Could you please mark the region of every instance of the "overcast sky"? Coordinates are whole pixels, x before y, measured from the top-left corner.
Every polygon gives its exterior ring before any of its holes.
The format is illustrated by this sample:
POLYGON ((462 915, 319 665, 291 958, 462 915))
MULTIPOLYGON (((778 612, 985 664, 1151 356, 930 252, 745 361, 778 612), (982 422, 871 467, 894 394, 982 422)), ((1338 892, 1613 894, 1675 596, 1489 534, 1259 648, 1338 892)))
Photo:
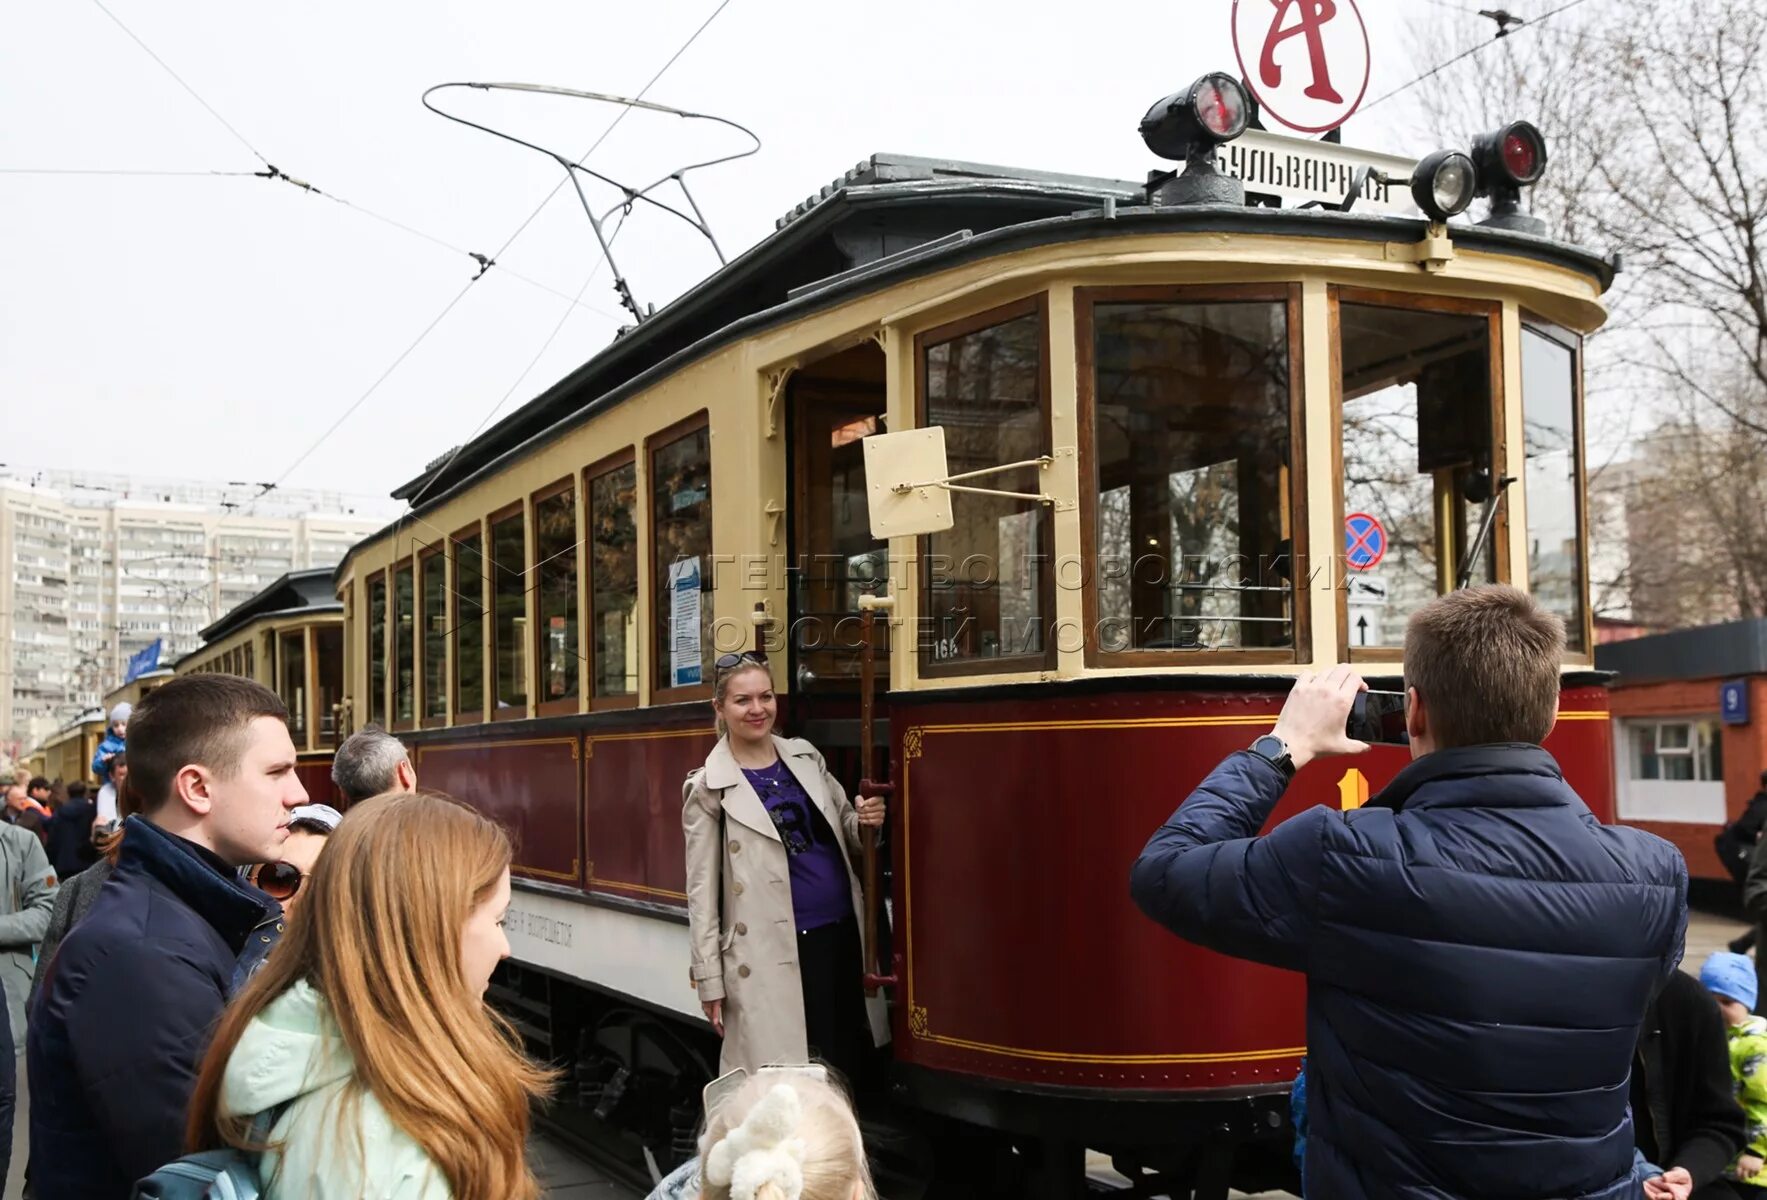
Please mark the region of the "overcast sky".
MULTIPOLYGON (((276 480, 381 374, 477 271, 471 260, 328 201, 263 179, 0 175, 0 462, 213 479, 276 480)), ((652 90, 650 99, 739 120, 764 140, 757 157, 699 174, 696 195, 730 256, 770 233, 775 218, 863 158, 881 151, 1137 179, 1155 164, 1135 130, 1149 104, 1210 68, 1235 71, 1228 0, 1126 0, 1093 8, 996 0, 896 0, 888 5, 732 0, 652 90)), ((425 87, 448 80, 513 80, 635 94, 718 6, 719 0, 662 0, 622 6, 553 0, 313 0, 291 4, 104 2, 273 164, 319 188, 469 250, 493 253, 563 176, 548 160, 430 115, 418 101, 425 87)), ((494 268, 349 420, 289 476, 288 484, 382 494, 470 433, 513 386, 507 413, 605 346, 622 319, 604 267, 577 306, 494 268), (525 379, 521 375, 567 310, 571 317, 525 379)), ((90 0, 10 0, 0 25, 0 168, 254 171, 262 165, 90 0)), ((643 212, 620 238, 615 252, 640 302, 663 305, 717 266, 709 245, 674 218, 643 212)), ((740 140, 713 127, 635 112, 589 162, 614 177, 648 179, 740 140)), ((570 297, 599 258, 587 223, 568 188, 554 199, 499 262, 570 297)), ((618 115, 613 107, 547 98, 452 92, 440 100, 576 156, 618 115)), ((1374 45, 1370 98, 1417 75, 1402 21, 1427 0, 1359 0, 1374 45)), ((1409 109, 1400 99, 1347 126, 1346 142, 1403 152, 1409 109)), ((1489 22, 1453 13, 1471 44, 1490 35, 1489 22)))

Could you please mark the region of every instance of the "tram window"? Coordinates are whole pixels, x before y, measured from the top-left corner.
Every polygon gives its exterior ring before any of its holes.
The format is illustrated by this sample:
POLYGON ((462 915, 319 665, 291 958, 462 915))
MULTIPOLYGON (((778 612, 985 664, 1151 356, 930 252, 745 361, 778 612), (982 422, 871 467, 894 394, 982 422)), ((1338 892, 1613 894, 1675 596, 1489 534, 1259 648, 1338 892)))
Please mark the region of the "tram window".
POLYGON ((281 673, 278 691, 289 713, 288 725, 290 736, 298 749, 305 749, 307 726, 307 685, 304 629, 280 634, 280 652, 278 656, 281 673))
POLYGON ((638 651, 637 621, 638 595, 638 550, 636 524, 636 465, 630 462, 589 479, 588 505, 590 540, 592 629, 591 636, 593 695, 598 698, 629 696, 637 693, 638 651))
POLYGON ((422 640, 423 716, 426 721, 439 721, 446 716, 446 634, 447 629, 445 559, 443 554, 438 550, 421 558, 421 636, 422 640))
POLYGON ((481 537, 476 531, 456 538, 455 553, 454 615, 455 709, 456 720, 469 722, 482 720, 484 704, 484 644, 483 563, 481 537))
POLYGON ((488 567, 491 573, 493 604, 493 660, 495 664, 495 709, 504 717, 525 715, 528 695, 524 638, 527 624, 526 607, 524 523, 522 512, 518 509, 506 517, 491 523, 491 552, 488 567))
POLYGON ((1098 489, 1096 516, 1096 645, 1101 652, 1294 649, 1295 639, 1289 329, 1287 301, 1279 300, 1198 301, 1098 303, 1093 310, 1095 375, 1093 423, 1098 489))
POLYGON ((244 675, 249 678, 255 678, 254 653, 252 645, 248 642, 243 648, 244 662, 244 675))
POLYGON ((534 502, 536 583, 539 627, 536 654, 540 707, 557 706, 560 711, 574 710, 579 691, 578 659, 576 493, 572 485, 534 502))
POLYGON ((711 471, 709 429, 703 425, 690 433, 657 446, 651 451, 654 558, 656 689, 711 685, 712 609, 709 594, 713 588, 711 471))
MULTIPOLYGON (((958 492, 952 496, 953 528, 925 538, 922 572, 929 626, 920 633, 922 663, 929 669, 1013 658, 1045 657, 1050 519, 1039 502, 958 492)), ((1044 323, 1040 298, 1033 312, 924 345, 922 425, 944 427, 949 471, 955 474, 1036 458, 1047 453, 1046 381, 1043 357, 1044 323)), ((1035 494, 1041 490, 1041 471, 1032 466, 992 476, 980 482, 991 489, 1035 494)))
POLYGON ((369 718, 372 723, 384 725, 386 721, 387 646, 386 627, 387 588, 384 576, 377 576, 368 582, 368 614, 369 718))
POLYGON ((396 569, 394 575, 393 655, 394 665, 394 706, 393 717, 395 724, 411 723, 414 713, 415 667, 415 605, 413 567, 409 563, 396 569))
MULTIPOLYGON (((1384 586, 1385 604, 1367 605, 1348 598, 1350 648, 1400 646, 1409 616, 1437 595, 1456 586, 1460 562, 1477 537, 1483 521, 1490 476, 1492 413, 1489 318, 1483 314, 1396 308, 1347 302, 1339 306, 1341 349, 1343 501, 1345 517, 1365 513, 1381 530, 1369 538, 1370 522, 1354 522, 1362 541, 1341 546, 1343 575, 1384 586)), ((1498 530, 1494 524, 1471 578, 1477 581, 1494 581, 1498 530)))
POLYGON ((1586 651, 1582 600, 1583 588, 1576 385, 1577 357, 1567 344, 1531 327, 1523 327, 1521 341, 1525 467, 1524 476, 1529 556, 1529 588, 1542 606, 1564 618, 1569 651, 1586 651))
MULTIPOLYGON (((316 679, 318 710, 318 745, 322 748, 336 747, 338 741, 338 706, 342 698, 343 666, 343 636, 341 627, 334 625, 315 628, 316 679)), ((249 663, 251 650, 248 645, 245 652, 249 663)))

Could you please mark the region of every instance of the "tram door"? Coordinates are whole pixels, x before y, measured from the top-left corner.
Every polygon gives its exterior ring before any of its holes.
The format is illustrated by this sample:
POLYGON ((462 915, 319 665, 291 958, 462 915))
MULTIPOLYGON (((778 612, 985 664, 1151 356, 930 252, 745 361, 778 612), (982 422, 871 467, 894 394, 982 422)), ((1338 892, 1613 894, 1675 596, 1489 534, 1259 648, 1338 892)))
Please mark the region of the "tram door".
MULTIPOLYGON (((792 377, 788 391, 789 455, 794 491, 789 520, 790 557, 787 569, 790 612, 787 641, 794 723, 825 750, 858 748, 857 710, 861 643, 859 596, 888 591, 887 544, 870 535, 861 439, 884 430, 885 398, 884 356, 875 344, 867 342, 804 367, 792 377), (814 721, 818 729, 804 728, 805 720, 814 721)), ((881 618, 875 629, 878 695, 888 691, 888 626, 881 618)), ((878 739, 886 738, 884 721, 879 720, 878 739)))

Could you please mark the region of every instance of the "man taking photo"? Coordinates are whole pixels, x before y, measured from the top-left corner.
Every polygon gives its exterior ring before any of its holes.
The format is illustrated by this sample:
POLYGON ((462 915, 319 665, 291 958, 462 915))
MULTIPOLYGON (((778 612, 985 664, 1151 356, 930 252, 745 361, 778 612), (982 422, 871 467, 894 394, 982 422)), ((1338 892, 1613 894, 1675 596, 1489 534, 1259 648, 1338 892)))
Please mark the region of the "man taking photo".
POLYGON ((1675 847, 1639 830, 1601 825, 1567 784, 1543 742, 1556 720, 1564 637, 1561 623, 1516 588, 1493 586, 1457 590, 1422 607, 1408 622, 1404 658, 1411 763, 1364 808, 1345 813, 1316 806, 1257 836, 1295 773, 1317 757, 1365 751, 1345 733, 1353 702, 1365 685, 1346 664, 1297 681, 1272 732, 1223 761, 1154 835, 1132 870, 1131 893, 1144 912, 1184 938, 1221 952, 1305 973, 1308 981, 1306 1194, 1309 1200, 1414 1200, 1425 1195, 1475 1200, 1619 1200, 1638 1196, 1626 1079, 1645 1007, 1679 962, 1686 920, 1686 866, 1675 847))

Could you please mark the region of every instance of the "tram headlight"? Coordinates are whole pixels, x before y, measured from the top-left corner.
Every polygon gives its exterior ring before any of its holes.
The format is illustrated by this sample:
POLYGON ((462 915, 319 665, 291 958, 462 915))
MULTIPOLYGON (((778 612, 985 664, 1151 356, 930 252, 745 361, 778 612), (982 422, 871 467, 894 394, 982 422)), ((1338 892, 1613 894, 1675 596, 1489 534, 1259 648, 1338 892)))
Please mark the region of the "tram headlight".
POLYGON ((1251 110, 1250 99, 1243 85, 1230 76, 1216 72, 1200 77, 1186 90, 1164 98, 1153 106, 1140 123, 1139 131, 1149 149, 1162 158, 1181 160, 1193 158, 1240 136, 1247 129, 1251 110))
POLYGON ((1474 138, 1472 158, 1479 181, 1478 194, 1491 198, 1491 213, 1481 225, 1545 234, 1544 222, 1521 211, 1520 189, 1538 183, 1548 162, 1547 144, 1538 128, 1526 121, 1518 121, 1474 138))
POLYGON ((1476 196, 1478 175, 1471 156, 1457 150, 1438 150, 1420 160, 1412 174, 1411 190, 1414 200, 1432 221, 1441 222, 1464 211, 1476 196))

